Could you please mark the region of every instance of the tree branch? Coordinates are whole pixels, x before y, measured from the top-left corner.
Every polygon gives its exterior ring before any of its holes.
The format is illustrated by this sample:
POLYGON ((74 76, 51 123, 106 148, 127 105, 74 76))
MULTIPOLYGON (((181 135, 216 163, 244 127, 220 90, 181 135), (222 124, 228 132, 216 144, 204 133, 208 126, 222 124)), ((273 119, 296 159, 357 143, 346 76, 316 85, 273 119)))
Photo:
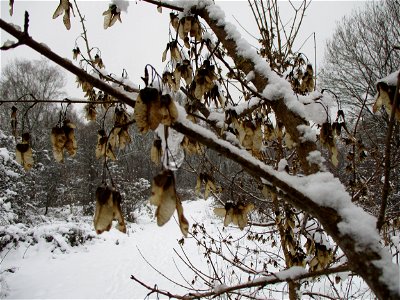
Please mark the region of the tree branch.
POLYGON ((397 78, 397 83, 395 91, 394 101, 393 101, 391 114, 389 123, 387 133, 385 144, 385 158, 384 179, 384 183, 382 193, 382 199, 381 206, 377 223, 377 228, 380 232, 385 221, 385 215, 389 193, 390 187, 390 182, 391 160, 391 144, 393 129, 396 121, 396 117, 395 119, 398 104, 400 101, 400 96, 399 92, 400 86, 400 71, 397 78))

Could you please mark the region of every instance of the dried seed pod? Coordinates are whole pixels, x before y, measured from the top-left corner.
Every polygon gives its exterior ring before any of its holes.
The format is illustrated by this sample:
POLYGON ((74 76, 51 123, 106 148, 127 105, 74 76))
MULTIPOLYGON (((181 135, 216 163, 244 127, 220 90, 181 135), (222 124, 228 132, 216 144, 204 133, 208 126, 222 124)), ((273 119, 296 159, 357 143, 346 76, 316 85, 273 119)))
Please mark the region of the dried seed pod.
POLYGON ((313 91, 314 89, 314 88, 313 69, 311 64, 308 64, 306 68, 306 70, 302 78, 302 82, 300 86, 300 91, 303 93, 309 93, 313 91))
POLYGON ((78 54, 79 56, 81 52, 80 51, 79 47, 77 47, 72 50, 73 52, 73 59, 76 60, 77 60, 78 54))
POLYGON ((117 229, 122 232, 126 233, 126 227, 121 209, 121 204, 122 198, 119 192, 113 188, 106 186, 99 186, 96 191, 96 207, 94 219, 94 224, 96 231, 96 233, 100 234, 105 231, 109 231, 112 225, 113 219, 118 221, 117 229))
POLYGON ((93 61, 92 60, 93 65, 97 65, 100 69, 103 68, 105 68, 105 66, 103 62, 101 57, 97 54, 96 54, 93 61))
POLYGON ((176 208, 178 216, 179 224, 182 234, 186 237, 187 237, 189 228, 189 224, 187 220, 184 215, 183 210, 182 204, 179 198, 177 198, 176 204, 176 208))
POLYGON ((14 106, 12 106, 11 119, 11 123, 12 135, 15 137, 17 137, 17 108, 14 106))
POLYGON ((200 144, 196 141, 186 136, 185 136, 182 141, 181 145, 185 152, 190 155, 193 154, 201 154, 202 152, 202 150, 200 144))
POLYGON ((214 194, 217 190, 213 179, 209 174, 205 173, 200 173, 200 174, 197 179, 197 182, 195 190, 197 195, 201 192, 200 191, 202 183, 204 183, 205 186, 204 191, 204 199, 208 199, 210 192, 214 192, 214 194))
POLYGON ((22 142, 17 144, 16 147, 16 160, 19 164, 23 166, 26 171, 29 171, 32 167, 34 162, 33 157, 32 150, 29 143, 30 139, 30 137, 29 133, 24 133, 22 136, 22 142))
POLYGON ((127 144, 131 143, 131 141, 132 141, 128 131, 128 126, 123 126, 119 132, 118 136, 119 142, 118 147, 122 150, 125 148, 127 144))
POLYGON ((111 159, 112 160, 116 160, 116 157, 113 151, 113 148, 108 141, 107 135, 105 131, 102 129, 98 131, 98 140, 96 148, 96 158, 99 159, 105 156, 111 159))
POLYGON ((170 126, 173 123, 177 120, 178 116, 178 112, 176 106, 174 102, 169 94, 165 94, 160 97, 160 109, 159 113, 161 117, 160 123, 164 125, 170 126))
POLYGON ((247 215, 254 209, 254 205, 250 203, 245 204, 241 202, 235 204, 231 202, 226 202, 224 208, 214 208, 214 212, 216 215, 224 218, 224 226, 228 226, 231 223, 238 226, 242 231, 249 221, 247 215))
POLYGON ((64 147, 65 143, 67 140, 67 138, 63 129, 64 128, 57 127, 53 127, 51 133, 51 140, 53 151, 53 155, 56 161, 59 162, 63 162, 64 160, 64 147))
POLYGON ((214 82, 217 78, 216 74, 214 72, 215 66, 211 65, 209 60, 205 60, 202 66, 199 70, 197 70, 194 80, 192 90, 193 88, 194 95, 197 99, 201 99, 205 93, 206 93, 211 90, 214 86, 214 82))
POLYGON ((175 180, 172 171, 168 170, 163 171, 153 178, 152 190, 152 194, 149 200, 151 204, 157 206, 156 213, 157 222, 158 226, 161 226, 168 222, 174 212, 176 208, 177 197, 175 187, 175 180))
POLYGON ((97 113, 96 108, 96 104, 90 102, 86 104, 84 108, 86 115, 86 119, 89 121, 95 121, 96 119, 97 113))
POLYGON ((67 119, 67 120, 64 121, 63 129, 65 133, 67 139, 64 148, 65 146, 65 148, 70 156, 75 156, 76 154, 77 147, 77 143, 74 132, 75 125, 67 119))
POLYGON ((158 138, 154 140, 151 150, 151 161, 157 165, 159 165, 161 161, 162 155, 162 143, 161 139, 158 138))
POLYGON ((170 22, 171 26, 175 29, 176 32, 178 30, 179 22, 179 20, 178 15, 172 12, 170 14, 170 22))
POLYGON ((160 98, 158 90, 154 88, 146 87, 140 91, 136 101, 134 113, 134 117, 136 121, 137 126, 140 132, 145 133, 150 129, 155 130, 158 126, 160 122, 161 117, 160 112, 160 98))
POLYGON ((110 4, 108 10, 107 10, 103 12, 104 20, 103 25, 104 29, 106 29, 113 26, 118 19, 122 24, 122 21, 120 15, 121 13, 118 7, 114 4, 110 4))
POLYGON ((320 141, 322 145, 329 149, 331 156, 331 161, 334 166, 338 166, 338 161, 337 156, 338 154, 331 124, 327 122, 322 124, 320 131, 320 141))
POLYGON ((63 22, 67 30, 68 30, 71 28, 70 17, 70 10, 72 9, 72 5, 70 4, 69 0, 60 0, 60 2, 58 6, 53 14, 53 19, 54 19, 63 14, 64 14, 63 18, 63 22))
POLYGON ((181 61, 182 59, 180 52, 177 41, 173 41, 169 43, 169 48, 171 56, 171 60, 176 61, 181 61))
POLYGON ((189 86, 193 79, 193 70, 189 60, 186 59, 181 62, 183 63, 178 63, 174 72, 175 80, 178 85, 179 85, 180 79, 183 78, 188 86, 189 86))

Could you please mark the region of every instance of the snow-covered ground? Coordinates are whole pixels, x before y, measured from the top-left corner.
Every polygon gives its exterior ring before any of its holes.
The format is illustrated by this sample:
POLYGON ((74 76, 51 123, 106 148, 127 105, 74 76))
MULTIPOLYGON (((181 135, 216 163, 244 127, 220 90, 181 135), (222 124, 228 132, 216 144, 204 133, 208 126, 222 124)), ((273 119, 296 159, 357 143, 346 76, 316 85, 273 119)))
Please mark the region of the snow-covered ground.
MULTIPOLYGON (((195 275, 179 258, 177 254, 188 257, 193 265, 207 274, 211 274, 212 270, 205 257, 204 252, 193 237, 185 238, 182 248, 178 242, 183 237, 175 218, 162 227, 157 226, 153 216, 154 209, 146 206, 137 215, 137 223, 129 224, 127 235, 115 229, 97 236, 89 219, 69 216, 69 212, 65 212, 64 221, 49 218, 31 228, 21 225, 11 225, 5 231, 10 240, 24 236, 24 241, 20 241, 16 247, 9 244, 0 254, 0 298, 33 298, 37 299, 62 298, 120 298, 143 299, 148 295, 149 291, 131 279, 131 274, 151 287, 156 285, 160 289, 182 295, 189 292, 180 286, 169 281, 166 277, 186 285, 191 285, 195 275), (67 243, 68 233, 79 230, 86 241, 74 247, 67 243)), ((253 242, 243 237, 246 230, 242 231, 234 227, 223 228, 222 220, 213 214, 213 199, 205 200, 200 199, 195 201, 187 201, 183 203, 185 214, 190 224, 203 224, 209 234, 215 237, 219 236, 233 241, 231 249, 240 252, 248 246, 254 247, 253 242)), ((238 271, 233 275, 231 266, 216 260, 218 267, 224 275, 221 282, 228 285, 249 280, 248 274, 241 276, 238 271)), ((334 296, 326 279, 308 281, 305 287, 314 291, 334 296)), ((286 289, 285 282, 277 286, 271 286, 272 290, 265 290, 261 296, 273 299, 285 299, 288 295, 281 292, 286 289)), ((354 277, 351 284, 356 284, 356 291, 361 298, 368 299, 369 294, 364 294, 366 286, 354 277)), ((240 256, 245 260, 260 263, 259 270, 266 258, 249 253, 240 256)), ((346 296, 346 284, 340 284, 335 287, 346 296)), ((196 279, 193 283, 196 287, 208 288, 196 279)), ((278 271, 271 262, 268 266, 268 272, 278 271)), ((339 276, 345 281, 347 275, 343 273, 339 276)), ((156 298, 157 294, 150 294, 150 298, 156 298)), ((268 243, 263 246, 268 248, 272 246, 268 243)), ((196 231, 201 232, 201 228, 197 227, 196 231)), ((260 231, 266 230, 261 227, 260 231)))
MULTIPOLYGON (((159 227, 148 213, 143 213, 138 218, 138 222, 129 225, 128 233, 124 234, 115 229, 97 236, 92 240, 80 246, 74 247, 66 245, 60 248, 42 239, 39 243, 32 246, 28 243, 21 243, 17 248, 13 248, 8 252, 4 251, 2 255, 1 272, 11 268, 15 273, 4 272, 1 290, 1 294, 9 298, 144 298, 149 291, 130 279, 131 274, 151 285, 157 284, 159 288, 171 290, 176 293, 183 292, 182 288, 173 284, 152 269, 145 261, 140 253, 156 268, 167 276, 177 279, 181 278, 175 264, 179 265, 180 271, 186 273, 183 265, 174 253, 174 248, 180 250, 178 242, 182 237, 181 233, 177 224, 172 218, 164 227, 159 227)), ((222 221, 215 218, 212 213, 211 201, 198 200, 184 203, 185 213, 191 224, 195 221, 208 223, 217 222, 214 226, 222 227, 222 221)), ((196 264, 201 263, 202 255, 192 239, 188 238, 185 242, 185 252, 192 257, 196 264)), ((50 226, 58 226, 46 224, 36 232, 43 232, 50 226)))

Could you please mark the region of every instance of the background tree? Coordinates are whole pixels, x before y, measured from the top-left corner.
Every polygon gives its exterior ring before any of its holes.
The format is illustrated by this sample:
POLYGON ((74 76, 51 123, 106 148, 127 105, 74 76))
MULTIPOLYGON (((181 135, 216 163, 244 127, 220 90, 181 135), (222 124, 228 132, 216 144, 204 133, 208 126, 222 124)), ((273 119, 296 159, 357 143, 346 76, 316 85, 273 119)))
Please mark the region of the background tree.
MULTIPOLYGON (((381 1, 368 4, 363 8, 353 12, 350 16, 343 18, 332 37, 327 44, 323 70, 320 75, 321 85, 334 93, 345 111, 348 128, 355 139, 347 139, 347 143, 342 143, 342 157, 345 162, 337 172, 341 172, 340 176, 348 185, 354 201, 358 201, 371 213, 378 216, 383 197, 383 189, 384 183, 382 179, 385 167, 390 167, 384 161, 384 153, 388 146, 386 142, 390 117, 383 108, 377 114, 373 110, 373 106, 377 92, 376 85, 378 80, 398 70, 400 63, 400 6, 399 1, 381 1)), ((398 199, 399 184, 399 175, 397 162, 399 161, 399 125, 395 122, 393 134, 390 140, 391 154, 390 181, 391 191, 389 199, 388 215, 389 221, 395 220, 399 213, 398 199)))

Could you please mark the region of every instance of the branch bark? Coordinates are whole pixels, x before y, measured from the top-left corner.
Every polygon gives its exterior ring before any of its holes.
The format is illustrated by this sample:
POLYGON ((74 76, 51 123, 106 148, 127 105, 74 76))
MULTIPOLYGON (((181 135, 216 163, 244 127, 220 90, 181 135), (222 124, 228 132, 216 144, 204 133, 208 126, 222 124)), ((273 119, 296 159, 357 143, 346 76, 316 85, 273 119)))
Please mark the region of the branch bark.
POLYGON ((385 143, 385 158, 384 179, 384 183, 382 191, 382 198, 380 211, 377 223, 377 227, 380 232, 385 221, 385 214, 389 195, 390 185, 391 158, 391 150, 392 136, 393 130, 396 120, 395 116, 398 104, 400 100, 399 90, 400 86, 400 73, 399 71, 397 82, 393 104, 388 127, 387 135, 385 143))

